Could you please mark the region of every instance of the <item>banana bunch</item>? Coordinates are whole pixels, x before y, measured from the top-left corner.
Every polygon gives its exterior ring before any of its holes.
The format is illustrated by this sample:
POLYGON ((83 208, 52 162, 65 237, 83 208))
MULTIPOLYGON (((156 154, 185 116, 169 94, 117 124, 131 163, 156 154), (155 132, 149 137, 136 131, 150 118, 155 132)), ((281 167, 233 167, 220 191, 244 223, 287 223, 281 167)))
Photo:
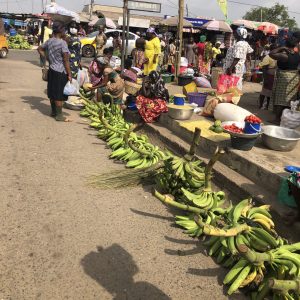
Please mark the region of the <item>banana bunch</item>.
POLYGON ((181 188, 185 188, 190 191, 196 191, 200 188, 204 186, 204 177, 203 168, 199 165, 203 162, 199 160, 193 161, 187 161, 184 157, 182 158, 176 156, 170 155, 164 162, 164 168, 162 172, 158 174, 156 180, 159 187, 167 193, 172 194, 179 201, 182 196, 182 192, 181 188))
POLYGON ((86 100, 90 100, 94 97, 95 93, 94 91, 90 90, 85 90, 84 88, 80 88, 79 90, 79 94, 82 99, 86 100))
POLYGON ((141 137, 141 138, 133 140, 129 140, 128 145, 131 150, 131 154, 127 160, 128 161, 126 165, 127 168, 132 168, 139 169, 148 168, 156 164, 160 161, 165 159, 166 157, 164 152, 159 149, 159 147, 155 146, 148 142, 145 138, 141 137), (139 157, 136 156, 139 155, 139 157))
POLYGON ((281 300, 279 299, 288 300, 298 300, 300 296, 300 277, 299 277, 292 280, 290 279, 287 280, 281 279, 270 278, 262 284, 262 287, 259 287, 259 292, 258 292, 252 296, 252 298, 256 296, 255 300, 256 299, 261 300, 265 298, 268 294, 270 291, 273 295, 273 299, 276 299, 281 300))
POLYGON ((225 277, 222 283, 230 286, 227 292, 229 296, 240 288, 243 288, 253 283, 258 286, 262 280, 265 272, 265 268, 264 264, 259 265, 257 266, 252 264, 244 258, 240 258, 232 267, 225 277))
MULTIPOLYGON (((192 237, 199 237, 203 234, 203 230, 202 228, 198 226, 194 219, 195 214, 191 214, 187 216, 176 216, 175 219, 175 223, 180 226, 187 230, 183 231, 192 237)), ((203 217, 203 222, 204 220, 205 224, 212 225, 216 226, 217 219, 220 218, 211 211, 208 211, 203 217)))
POLYGON ((275 250, 269 252, 272 257, 272 264, 275 268, 281 266, 283 266, 282 267, 286 274, 293 278, 297 278, 300 277, 300 254, 289 251, 285 246, 283 246, 275 250))
POLYGON ((224 200, 225 194, 225 193, 221 191, 219 192, 214 192, 204 189, 198 194, 195 194, 190 192, 184 188, 181 188, 182 192, 187 203, 193 203, 193 205, 202 209, 209 210, 216 208, 219 206, 219 202, 224 200))
POLYGON ((80 112, 80 116, 85 117, 89 117, 91 116, 98 117, 98 114, 99 106, 95 103, 94 102, 85 100, 85 108, 80 112))

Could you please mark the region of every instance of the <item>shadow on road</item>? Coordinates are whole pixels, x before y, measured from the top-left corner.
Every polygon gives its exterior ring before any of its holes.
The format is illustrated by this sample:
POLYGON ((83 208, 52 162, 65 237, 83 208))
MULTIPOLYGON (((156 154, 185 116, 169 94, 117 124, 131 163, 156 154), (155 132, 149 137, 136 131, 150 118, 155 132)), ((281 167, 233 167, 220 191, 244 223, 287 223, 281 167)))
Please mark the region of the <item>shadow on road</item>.
POLYGON ((31 63, 31 64, 36 66, 41 67, 40 62, 37 60, 28 60, 25 62, 31 63))
MULTIPOLYGON (((119 244, 114 244, 105 249, 101 247, 98 247, 97 252, 92 251, 81 260, 81 264, 86 274, 88 275, 104 288, 112 295, 114 300, 123 300, 127 299, 136 300, 134 299, 160 300, 171 299, 162 291, 150 283, 146 282, 134 282, 134 275, 138 273, 139 270, 131 255, 123 248, 119 244)), ((101 295, 99 295, 99 299, 101 299, 101 295)))
MULTIPOLYGON (((23 102, 29 104, 31 109, 33 110, 37 110, 42 114, 50 117, 51 110, 50 106, 50 102, 48 99, 40 97, 30 96, 24 96, 20 98, 23 99, 23 102), (46 100, 48 102, 47 104, 43 102, 46 100)), ((69 116, 69 114, 64 112, 64 116, 65 115, 69 116)))

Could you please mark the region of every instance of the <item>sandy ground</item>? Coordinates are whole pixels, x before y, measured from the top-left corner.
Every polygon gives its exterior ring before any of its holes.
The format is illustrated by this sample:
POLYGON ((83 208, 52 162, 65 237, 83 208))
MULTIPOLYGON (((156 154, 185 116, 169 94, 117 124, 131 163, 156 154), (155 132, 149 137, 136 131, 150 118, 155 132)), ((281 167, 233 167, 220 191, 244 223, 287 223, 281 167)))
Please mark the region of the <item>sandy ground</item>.
MULTIPOLYGON (((0 209, 2 213, 0 224, 0 299, 121 299, 228 299, 224 294, 225 289, 221 284, 225 271, 206 256, 201 242, 193 240, 183 234, 180 229, 174 227, 171 212, 151 196, 150 192, 140 187, 136 187, 118 191, 112 191, 96 189, 87 185, 86 178, 90 175, 124 168, 106 158, 110 152, 101 141, 95 137, 95 131, 89 130, 84 120, 80 118, 76 112, 68 112, 73 119, 73 123, 58 123, 49 116, 49 103, 45 94, 46 83, 42 82, 36 52, 25 52, 11 51, 7 59, 0 61, 0 158, 0 190, 1 196, 0 209)), ((240 294, 230 299, 244 299, 240 294)))

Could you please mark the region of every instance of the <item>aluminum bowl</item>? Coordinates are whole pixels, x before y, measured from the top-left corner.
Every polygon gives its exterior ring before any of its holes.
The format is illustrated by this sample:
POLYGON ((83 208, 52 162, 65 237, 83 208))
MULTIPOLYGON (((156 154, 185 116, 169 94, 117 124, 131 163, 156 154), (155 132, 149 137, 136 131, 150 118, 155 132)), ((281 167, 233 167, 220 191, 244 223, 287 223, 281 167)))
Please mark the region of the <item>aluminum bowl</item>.
POLYGON ((273 150, 280 151, 290 151, 294 149, 296 147, 297 143, 300 139, 300 133, 294 130, 282 127, 270 125, 267 125, 262 127, 262 140, 265 145, 269 148, 273 150))
POLYGON ((192 116, 195 108, 189 105, 180 106, 174 107, 174 105, 168 105, 168 113, 169 117, 170 117, 177 120, 189 120, 192 116))
POLYGON ((76 104, 66 101, 64 103, 65 108, 72 110, 76 110, 78 111, 82 110, 85 106, 86 105, 80 104, 76 104))

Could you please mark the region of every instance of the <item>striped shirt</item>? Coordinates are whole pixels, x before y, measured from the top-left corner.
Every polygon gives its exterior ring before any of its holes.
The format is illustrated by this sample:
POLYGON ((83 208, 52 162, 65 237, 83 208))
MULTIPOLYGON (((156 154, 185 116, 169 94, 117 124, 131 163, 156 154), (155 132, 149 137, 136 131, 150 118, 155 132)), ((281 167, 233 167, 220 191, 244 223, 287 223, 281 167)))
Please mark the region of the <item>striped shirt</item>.
POLYGON ((50 64, 50 68, 55 71, 58 72, 62 73, 66 73, 66 72, 63 59, 63 54, 66 53, 70 54, 67 43, 64 40, 56 38, 51 38, 45 42, 41 47, 47 51, 48 59, 50 64))

